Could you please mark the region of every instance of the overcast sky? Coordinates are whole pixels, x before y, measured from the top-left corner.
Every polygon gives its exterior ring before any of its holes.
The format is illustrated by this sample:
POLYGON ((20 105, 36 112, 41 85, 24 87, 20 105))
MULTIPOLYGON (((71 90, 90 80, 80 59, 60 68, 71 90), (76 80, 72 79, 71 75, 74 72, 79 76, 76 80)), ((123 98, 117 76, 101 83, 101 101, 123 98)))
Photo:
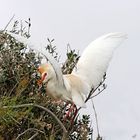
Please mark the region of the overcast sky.
MULTIPOLYGON (((32 24, 31 33, 33 39, 39 42, 44 42, 47 37, 54 38, 59 51, 63 58, 65 53, 67 43, 70 43, 71 47, 81 51, 79 52, 82 53, 82 50, 92 41, 97 37, 103 34, 111 32, 118 31, 124 32, 128 34, 128 39, 117 49, 113 59, 108 70, 107 77, 107 82, 108 88, 103 94, 99 96, 94 99, 99 118, 99 122, 101 131, 101 135, 107 140, 129 140, 133 139, 140 140, 140 95, 140 86, 139 88, 140 80, 140 42, 139 44, 140 36, 140 0, 71 0, 3 0, 0 4, 1 4, 0 13, 0 29, 3 29, 11 17, 15 14, 15 19, 22 20, 27 20, 30 16, 32 24), (135 138, 132 137, 136 134, 135 138)), ((89 112, 89 109, 86 110, 89 112)))

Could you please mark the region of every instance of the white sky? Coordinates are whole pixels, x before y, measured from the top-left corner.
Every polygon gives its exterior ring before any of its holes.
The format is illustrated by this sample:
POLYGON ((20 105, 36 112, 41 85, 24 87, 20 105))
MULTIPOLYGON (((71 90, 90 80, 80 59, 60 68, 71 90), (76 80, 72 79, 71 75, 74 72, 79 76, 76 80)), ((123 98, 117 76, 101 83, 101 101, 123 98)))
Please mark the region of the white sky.
MULTIPOLYGON (((110 32, 119 31, 124 32, 128 34, 128 38, 117 50, 112 61, 108 70, 107 78, 107 82, 108 88, 103 94, 99 96, 94 99, 99 118, 99 122, 101 131, 101 135, 107 140, 133 140, 131 139, 140 140, 140 96, 140 90, 139 86, 140 82, 140 45, 139 41, 140 27, 140 1, 138 0, 79 0, 20 0, 3 0, 0 4, 1 4, 0 13, 0 27, 2 30, 14 13, 15 15, 15 19, 24 20, 31 18, 32 26, 31 34, 33 39, 39 42, 44 42, 47 37, 54 38, 59 51, 62 55, 64 57, 65 52, 67 43, 70 43, 72 48, 82 51, 87 45, 97 37, 103 34, 110 32), (134 139, 132 136, 136 134, 137 135, 134 139)), ((91 112, 91 109, 87 108, 87 112, 91 112)))

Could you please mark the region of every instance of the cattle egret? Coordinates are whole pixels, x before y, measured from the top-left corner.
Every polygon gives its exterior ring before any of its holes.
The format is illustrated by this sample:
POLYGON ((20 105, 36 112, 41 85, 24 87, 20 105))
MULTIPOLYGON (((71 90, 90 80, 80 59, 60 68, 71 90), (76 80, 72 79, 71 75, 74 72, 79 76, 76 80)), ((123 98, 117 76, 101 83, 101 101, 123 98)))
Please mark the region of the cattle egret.
MULTIPOLYGON (((50 64, 41 64, 38 69, 41 74, 41 78, 40 83, 43 82, 46 86, 46 88, 47 94, 51 95, 53 98, 57 99, 61 99, 65 101, 69 101, 80 107, 85 107, 85 98, 89 93, 92 88, 96 88, 100 83, 106 71, 107 71, 108 65, 112 57, 114 51, 126 38, 126 34, 120 32, 116 32, 114 33, 110 33, 105 35, 98 38, 87 46, 83 52, 76 66, 76 69, 73 70, 71 74, 69 74, 63 75, 60 67, 57 61, 46 51, 42 53, 50 62, 50 64)), ((15 39, 27 45, 33 49, 33 45, 27 40, 20 36, 16 35, 10 33, 15 39)), ((39 46, 34 46, 39 49, 39 46)))

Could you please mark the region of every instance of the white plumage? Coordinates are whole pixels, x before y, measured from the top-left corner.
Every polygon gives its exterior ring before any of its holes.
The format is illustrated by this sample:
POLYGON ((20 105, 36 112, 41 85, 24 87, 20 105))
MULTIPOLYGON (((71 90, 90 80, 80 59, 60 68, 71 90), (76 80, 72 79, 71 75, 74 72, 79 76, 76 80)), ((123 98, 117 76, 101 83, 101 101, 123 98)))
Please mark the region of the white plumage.
MULTIPOLYGON (((51 65, 42 64, 39 68, 43 78, 42 82, 47 83, 46 89, 47 93, 57 99, 68 100, 81 107, 85 107, 84 99, 85 95, 86 95, 90 92, 91 88, 95 88, 98 86, 102 79, 108 67, 108 65, 112 57, 114 51, 116 47, 118 47, 126 38, 126 34, 120 33, 121 32, 116 32, 114 33, 110 33, 106 35, 102 36, 94 41, 85 49, 78 62, 76 68, 72 73, 73 74, 63 75, 61 69, 59 65, 56 61, 50 54, 45 51, 41 52, 50 62, 51 65)), ((34 49, 33 46, 37 47, 36 46, 31 44, 30 41, 23 39, 23 37, 13 34, 10 33, 14 38, 23 43, 34 49)))
POLYGON ((89 44, 89 46, 84 50, 82 55, 79 60, 77 66, 77 71, 73 72, 75 73, 78 75, 79 75, 85 79, 89 85, 90 87, 94 87, 98 86, 102 79, 107 69, 109 63, 112 57, 114 51, 126 38, 126 34, 125 34, 118 32, 116 33, 110 33, 106 35, 102 36, 89 44))

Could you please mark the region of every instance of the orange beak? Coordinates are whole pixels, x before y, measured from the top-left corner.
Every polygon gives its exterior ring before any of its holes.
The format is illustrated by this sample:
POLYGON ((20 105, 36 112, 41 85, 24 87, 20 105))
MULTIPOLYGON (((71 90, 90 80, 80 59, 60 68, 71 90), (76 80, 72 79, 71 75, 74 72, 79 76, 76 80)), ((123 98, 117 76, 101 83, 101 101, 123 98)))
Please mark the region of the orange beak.
POLYGON ((38 72, 41 74, 41 79, 37 81, 38 85, 41 86, 45 78, 46 78, 47 75, 47 73, 44 73, 46 69, 47 65, 45 66, 38 67, 38 72), (44 73, 44 74, 43 73, 44 73), (43 74, 43 75, 42 74, 43 74))
POLYGON ((37 81, 38 85, 41 86, 44 80, 47 75, 47 73, 45 73, 41 78, 41 79, 37 81))

